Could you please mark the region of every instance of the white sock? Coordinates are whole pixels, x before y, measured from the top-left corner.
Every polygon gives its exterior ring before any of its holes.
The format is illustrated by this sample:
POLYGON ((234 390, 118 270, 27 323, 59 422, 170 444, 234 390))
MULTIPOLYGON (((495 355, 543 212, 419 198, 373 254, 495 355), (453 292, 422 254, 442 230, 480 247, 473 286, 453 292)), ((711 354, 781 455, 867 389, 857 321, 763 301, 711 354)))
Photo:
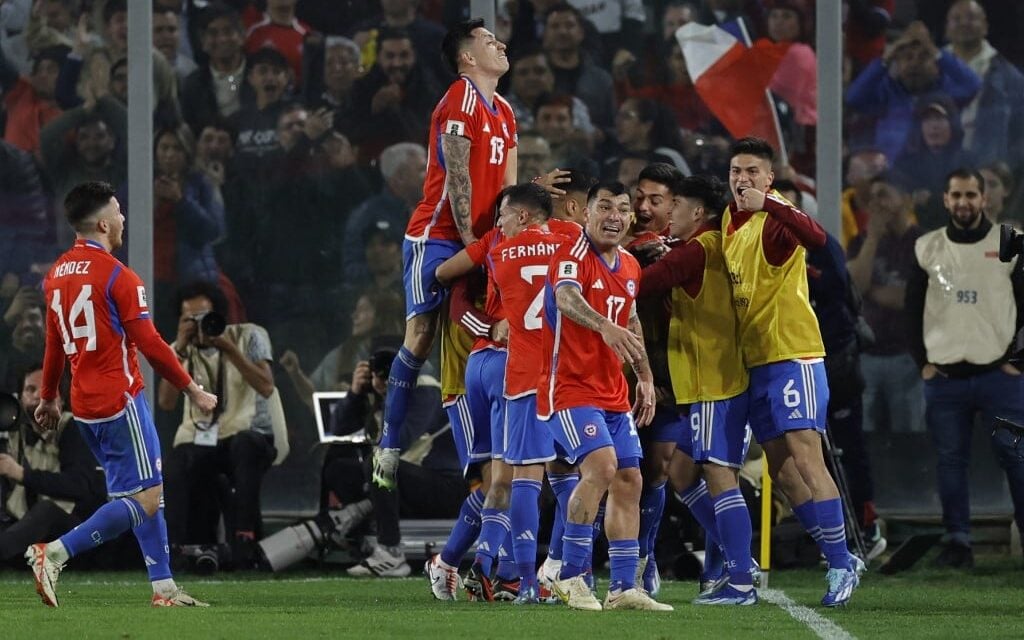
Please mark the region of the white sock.
POLYGON ((453 570, 457 570, 457 567, 453 567, 446 563, 439 555, 438 558, 438 564, 442 567, 446 569, 453 570))
POLYGON ((61 541, 59 539, 46 544, 45 553, 46 557, 51 561, 59 565, 63 565, 68 561, 70 556, 61 541))
POLYGON ((176 584, 172 577, 167 579, 164 579, 152 581, 152 585, 154 593, 167 597, 172 596, 178 589, 176 584))

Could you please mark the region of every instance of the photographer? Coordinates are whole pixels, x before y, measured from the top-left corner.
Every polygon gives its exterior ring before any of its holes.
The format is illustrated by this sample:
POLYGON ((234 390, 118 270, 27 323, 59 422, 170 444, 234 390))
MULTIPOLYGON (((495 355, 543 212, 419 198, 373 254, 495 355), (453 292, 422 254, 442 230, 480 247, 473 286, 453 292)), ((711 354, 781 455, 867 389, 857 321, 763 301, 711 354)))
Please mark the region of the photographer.
MULTIPOLYGON (((421 372, 410 400, 410 408, 402 435, 402 455, 398 469, 399 491, 384 490, 370 482, 370 459, 334 458, 324 468, 324 486, 339 496, 353 494, 353 490, 368 491, 376 520, 377 544, 370 556, 348 571, 355 576, 402 577, 410 574, 401 545, 399 518, 455 518, 466 495, 466 491, 448 421, 441 406, 440 383, 428 373, 421 372), (362 467, 362 475, 353 475, 355 464, 362 467)), ((380 437, 381 413, 387 388, 387 378, 397 351, 385 348, 376 350, 367 361, 359 362, 353 374, 351 390, 334 414, 331 426, 337 436, 365 429, 372 442, 380 437)))
POLYGON ((997 416, 1020 424, 1024 419, 1024 380, 1019 369, 1009 361, 1015 336, 1024 321, 1024 274, 1019 256, 1006 263, 996 259, 1000 252, 1000 230, 985 216, 985 182, 976 170, 958 169, 948 176, 942 200, 950 216, 946 227, 922 235, 915 243, 916 266, 908 278, 905 303, 910 333, 910 350, 920 368, 924 386, 926 424, 937 453, 938 488, 948 540, 935 565, 954 568, 972 568, 974 560, 971 548, 968 468, 975 414, 981 412, 983 429, 990 432, 996 460, 1006 473, 1018 528, 1024 529, 1024 443, 996 423, 997 416))
POLYGON ((80 524, 106 501, 106 488, 104 476, 95 459, 73 424, 70 413, 64 412, 56 429, 38 435, 34 415, 39 404, 42 379, 42 364, 36 363, 26 368, 20 382, 20 412, 16 423, 0 442, 0 496, 4 497, 0 510, 0 562, 18 561, 19 567, 26 547, 39 540, 50 539, 80 524))
MULTIPOLYGON (((212 413, 204 413, 185 398, 182 420, 165 463, 166 502, 171 545, 215 543, 216 521, 189 522, 189 516, 201 512, 205 502, 218 496, 219 475, 226 474, 232 491, 227 505, 223 504, 234 566, 245 569, 253 565, 256 533, 260 522, 260 491, 262 478, 271 465, 282 462, 289 450, 283 411, 270 368, 272 357, 270 340, 264 328, 254 324, 224 325, 225 297, 213 283, 197 282, 180 288, 177 299, 181 315, 173 347, 186 370, 206 389, 215 390, 221 401, 212 413)), ((178 395, 170 383, 161 379, 157 401, 162 410, 174 410, 178 395)))

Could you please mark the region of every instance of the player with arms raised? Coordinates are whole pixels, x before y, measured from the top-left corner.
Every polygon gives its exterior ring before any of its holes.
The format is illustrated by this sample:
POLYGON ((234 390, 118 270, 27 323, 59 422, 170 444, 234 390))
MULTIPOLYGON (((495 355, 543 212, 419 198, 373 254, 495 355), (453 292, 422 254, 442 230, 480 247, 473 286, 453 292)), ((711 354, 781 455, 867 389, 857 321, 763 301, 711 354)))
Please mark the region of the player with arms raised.
POLYGON ((638 544, 641 446, 630 410, 628 386, 620 365, 625 360, 635 369, 638 378, 635 409, 639 426, 646 426, 653 416, 655 395, 652 375, 644 347, 641 324, 634 305, 641 270, 635 258, 618 246, 627 232, 632 214, 629 195, 620 183, 598 183, 588 193, 586 233, 576 241, 563 244, 550 260, 544 298, 542 369, 537 392, 537 411, 570 461, 580 465, 581 479, 570 497, 563 537, 563 564, 553 590, 569 607, 586 610, 602 610, 582 575, 591 548, 593 523, 603 495, 608 492, 605 528, 609 542, 610 584, 604 608, 670 611, 673 607, 656 602, 634 584, 639 558, 638 544))
POLYGON ((381 441, 374 453, 374 481, 382 487, 393 488, 398 463, 400 430, 405 419, 411 390, 433 343, 444 292, 435 279, 436 267, 494 227, 493 207, 503 186, 515 184, 517 169, 515 118, 511 106, 495 91, 499 80, 510 68, 504 46, 478 19, 459 23, 448 32, 441 46, 446 60, 459 77, 440 100, 431 117, 428 164, 423 197, 410 218, 403 247, 403 256, 407 319, 405 339, 389 375, 381 441))
POLYGON ((774 151, 765 140, 744 137, 733 145, 730 164, 729 184, 734 200, 724 212, 722 222, 723 252, 732 283, 734 309, 739 323, 739 342, 749 374, 750 427, 766 452, 771 476, 779 482, 804 528, 817 537, 828 562, 828 589, 821 603, 828 607, 846 604, 858 583, 856 562, 847 549, 843 511, 839 492, 823 460, 821 433, 825 430, 828 389, 823 361, 824 347, 815 313, 809 302, 806 260, 806 249, 824 246, 827 237, 820 224, 771 191, 774 151))
POLYGON ((69 558, 89 550, 132 529, 140 545, 153 587, 152 606, 206 606, 176 587, 170 571, 166 524, 163 514, 161 462, 158 436, 144 395, 136 351, 140 349, 161 376, 186 393, 200 410, 213 411, 218 399, 195 384, 157 332, 150 318, 144 285, 139 277, 110 254, 122 244, 124 217, 109 183, 93 182, 78 185, 68 193, 64 203, 67 218, 76 233, 75 245, 55 261, 43 284, 47 303, 46 340, 41 398, 35 417, 42 429, 55 429, 61 412, 58 385, 67 358, 72 371, 71 410, 84 438, 105 472, 110 501, 80 525, 57 540, 30 546, 25 555, 35 574, 37 591, 47 606, 58 606, 55 588, 60 571, 69 558))

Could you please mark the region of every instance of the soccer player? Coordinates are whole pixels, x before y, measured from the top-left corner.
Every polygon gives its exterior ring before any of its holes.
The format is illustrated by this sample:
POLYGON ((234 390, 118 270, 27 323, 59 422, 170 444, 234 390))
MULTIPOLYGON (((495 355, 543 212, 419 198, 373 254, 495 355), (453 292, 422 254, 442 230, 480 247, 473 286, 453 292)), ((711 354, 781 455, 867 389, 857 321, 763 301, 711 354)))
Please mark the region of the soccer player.
POLYGON ((381 486, 393 488, 399 453, 399 433, 406 414, 410 391, 431 348, 437 328, 438 311, 445 294, 433 276, 438 265, 493 227, 493 207, 501 188, 517 181, 516 128, 512 107, 495 92, 499 78, 510 68, 504 45, 476 19, 460 23, 451 29, 442 43, 443 56, 459 77, 450 87, 431 115, 429 155, 423 198, 410 217, 403 249, 407 320, 405 339, 389 375, 381 442, 374 453, 374 481, 381 486))
POLYGON ((619 245, 627 232, 632 214, 628 193, 620 183, 598 183, 588 195, 586 234, 559 248, 550 261, 544 293, 543 356, 537 394, 537 415, 546 422, 569 461, 580 464, 581 479, 571 495, 563 539, 563 562, 558 580, 554 582, 554 591, 569 607, 586 610, 603 609, 582 576, 592 542, 592 527, 602 496, 608 491, 606 526, 612 575, 604 608, 668 611, 673 607, 656 602, 634 584, 639 561, 637 540, 639 513, 641 448, 629 404, 628 386, 620 365, 624 360, 632 365, 638 376, 635 408, 638 424, 645 427, 653 417, 655 393, 634 302, 640 275, 639 264, 619 245))
MULTIPOLYGON (((551 257, 562 244, 569 241, 569 236, 551 233, 546 227, 552 208, 551 196, 537 184, 521 184, 506 189, 498 221, 502 236, 506 239, 491 250, 487 257, 491 278, 498 293, 509 325, 508 344, 508 361, 504 374, 504 395, 507 400, 505 431, 505 463, 512 466, 510 513, 513 541, 513 551, 520 579, 517 604, 536 604, 541 596, 535 571, 539 522, 539 500, 546 463, 555 460, 554 442, 547 425, 537 420, 536 405, 537 374, 536 364, 542 356, 540 335, 544 283, 551 257)), ((552 480, 557 497, 564 503, 568 497, 560 483, 567 470, 561 468, 552 480)), ((556 541, 562 536, 555 530, 552 537, 556 541)))
POLYGON ((211 412, 217 403, 217 397, 202 390, 178 362, 170 346, 162 340, 151 321, 145 289, 139 277, 110 254, 122 244, 124 221, 113 187, 100 181, 76 185, 66 196, 63 207, 76 235, 75 245, 56 260, 44 282, 48 311, 41 401, 34 415, 42 429, 55 429, 62 410, 57 387, 67 358, 72 370, 71 410, 86 442, 105 471, 110 500, 86 521, 53 542, 32 544, 24 554, 35 575, 37 591, 47 606, 59 606, 55 590, 60 572, 68 560, 132 529, 139 543, 153 587, 152 606, 207 606, 177 587, 170 572, 166 524, 163 514, 161 461, 158 436, 145 398, 136 353, 139 349, 160 375, 185 392, 200 411, 211 412))
POLYGON ((721 225, 725 260, 731 277, 734 308, 739 324, 739 340, 749 375, 750 426, 766 452, 770 473, 787 495, 799 520, 812 535, 817 533, 829 565, 827 577, 828 589, 821 603, 828 607, 846 604, 859 581, 853 559, 847 548, 843 512, 839 492, 825 465, 820 437, 825 428, 828 388, 823 364, 824 349, 815 314, 809 303, 806 264, 806 249, 821 247, 827 238, 820 224, 769 191, 774 177, 772 166, 774 151, 766 141, 756 138, 743 138, 733 145, 730 164, 729 184, 734 200, 725 211, 721 225))
MULTIPOLYGON (((715 179, 697 176, 682 178, 672 188, 679 201, 671 214, 670 235, 683 241, 659 261, 643 270, 639 296, 661 301, 669 294, 672 310, 667 339, 669 366, 675 402, 680 405, 690 427, 680 434, 678 457, 685 459, 685 467, 699 462, 704 480, 695 486, 712 500, 712 523, 702 525, 715 534, 713 544, 724 546, 728 579, 697 598, 696 604, 726 604, 749 605, 758 602, 751 573, 751 521, 737 481, 747 449, 747 395, 748 377, 739 347, 736 316, 732 309, 731 288, 723 254, 718 216, 726 205, 725 185, 715 179)), ((640 189, 645 183, 641 172, 640 189)))

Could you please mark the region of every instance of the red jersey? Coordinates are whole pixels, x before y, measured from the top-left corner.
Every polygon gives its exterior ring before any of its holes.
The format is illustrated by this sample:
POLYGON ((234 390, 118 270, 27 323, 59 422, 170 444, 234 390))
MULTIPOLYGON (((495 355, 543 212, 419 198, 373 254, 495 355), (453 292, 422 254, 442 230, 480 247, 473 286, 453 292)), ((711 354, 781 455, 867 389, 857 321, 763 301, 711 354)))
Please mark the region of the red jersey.
MULTIPOLYGON (((80 239, 54 263, 43 284, 47 306, 47 358, 60 357, 62 369, 64 354, 70 362, 72 374, 71 407, 76 418, 87 421, 105 420, 115 416, 123 410, 129 398, 143 389, 144 381, 139 369, 135 344, 127 334, 125 325, 131 321, 150 318, 145 289, 140 278, 98 243, 80 239), (49 353, 63 347, 63 356, 49 353)), ((56 384, 60 371, 56 369, 56 376, 44 376, 42 397, 50 400, 56 396, 56 384)), ((189 376, 178 365, 180 376, 187 381, 189 376)), ((44 372, 49 373, 52 369, 44 366, 44 372)), ((179 378, 178 387, 184 386, 179 378)))
POLYGON ((468 166, 472 192, 471 212, 473 235, 479 238, 495 225, 494 204, 504 184, 508 154, 518 144, 513 108, 495 92, 493 106, 489 104, 472 82, 463 75, 451 85, 436 107, 431 117, 428 153, 428 163, 423 192, 424 196, 411 215, 406 234, 410 239, 430 238, 460 241, 461 237, 454 221, 448 196, 446 167, 441 144, 441 135, 446 134, 468 138, 471 142, 468 166))
POLYGON ((264 14, 261 20, 249 28, 246 39, 245 48, 246 54, 252 54, 264 47, 272 47, 282 54, 294 73, 296 85, 302 85, 303 45, 306 37, 311 33, 312 29, 305 23, 297 19, 293 19, 292 23, 286 26, 273 23, 268 15, 264 14))
POLYGON ((594 309, 621 327, 627 327, 637 293, 641 270, 635 258, 624 249, 619 247, 615 264, 608 265, 593 248, 588 237, 583 234, 576 242, 563 244, 552 258, 549 265, 544 299, 543 346, 537 402, 538 415, 548 419, 555 411, 584 406, 617 412, 630 411, 628 388, 620 359, 604 342, 598 334, 563 316, 555 302, 555 289, 564 286, 573 286, 579 289, 587 303, 594 309))
POLYGON ((502 305, 509 323, 508 354, 505 376, 505 398, 513 399, 535 393, 537 386, 537 364, 543 357, 541 336, 544 286, 551 258, 560 246, 571 240, 567 236, 548 232, 537 226, 531 226, 512 238, 506 240, 491 250, 488 256, 491 277, 500 295, 502 305))

